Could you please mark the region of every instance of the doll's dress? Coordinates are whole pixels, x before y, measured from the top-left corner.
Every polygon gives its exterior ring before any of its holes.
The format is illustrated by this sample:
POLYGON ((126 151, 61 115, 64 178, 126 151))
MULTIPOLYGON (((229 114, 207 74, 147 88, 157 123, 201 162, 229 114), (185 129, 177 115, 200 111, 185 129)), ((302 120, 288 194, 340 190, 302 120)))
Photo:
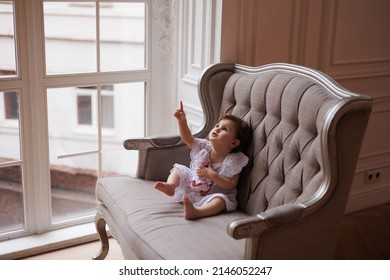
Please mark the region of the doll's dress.
MULTIPOLYGON (((214 197, 220 197, 224 199, 226 206, 226 210, 229 211, 235 210, 237 206, 237 202, 236 197, 237 193, 237 189, 229 190, 225 190, 214 183, 206 194, 203 192, 192 187, 191 186, 194 176, 196 176, 195 172, 198 162, 204 159, 205 154, 204 149, 206 151, 208 156, 212 148, 210 141, 203 139, 196 138, 193 143, 191 152, 190 153, 191 162, 189 167, 179 164, 174 164, 179 176, 180 180, 179 186, 175 189, 174 198, 177 202, 182 202, 183 196, 185 193, 189 197, 195 207, 199 207, 206 203, 210 202, 214 197)), ((241 152, 236 152, 228 154, 222 163, 210 164, 211 168, 222 176, 229 178, 231 178, 235 175, 240 173, 243 167, 247 165, 249 158, 241 152)))
MULTIPOLYGON (((191 187, 194 191, 198 191, 203 195, 204 195, 209 191, 213 184, 212 180, 211 180, 207 178, 202 178, 198 176, 195 174, 192 179, 191 186, 191 187)), ((199 151, 200 152, 196 155, 196 159, 194 159, 195 164, 195 169, 200 166, 202 166, 206 167, 210 165, 209 153, 206 148, 199 151)))

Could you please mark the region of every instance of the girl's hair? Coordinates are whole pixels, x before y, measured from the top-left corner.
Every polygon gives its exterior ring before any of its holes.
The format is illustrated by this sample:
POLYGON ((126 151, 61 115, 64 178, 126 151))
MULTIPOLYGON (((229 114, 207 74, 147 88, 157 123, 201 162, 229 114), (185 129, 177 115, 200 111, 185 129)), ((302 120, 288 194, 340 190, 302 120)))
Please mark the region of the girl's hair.
POLYGON ((229 120, 233 122, 235 126, 236 130, 236 138, 240 141, 240 145, 236 147, 231 151, 234 152, 238 152, 240 151, 245 153, 247 148, 249 145, 252 139, 252 129, 250 125, 245 121, 240 118, 230 114, 224 114, 226 115, 222 115, 218 120, 217 123, 221 121, 222 120, 229 120))

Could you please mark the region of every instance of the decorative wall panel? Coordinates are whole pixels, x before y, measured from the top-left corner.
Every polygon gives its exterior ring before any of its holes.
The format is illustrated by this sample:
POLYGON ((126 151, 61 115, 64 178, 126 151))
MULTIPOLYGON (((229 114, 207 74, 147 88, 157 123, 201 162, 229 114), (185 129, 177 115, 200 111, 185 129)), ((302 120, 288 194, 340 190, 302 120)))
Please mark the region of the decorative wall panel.
POLYGON ((390 7, 390 1, 386 0, 333 0, 329 7, 330 11, 326 20, 328 31, 326 41, 327 46, 326 57, 326 71, 332 75, 342 78, 346 76, 350 77, 355 75, 360 78, 365 75, 369 75, 386 72, 390 75, 390 31, 389 33, 390 19, 389 15, 390 7))
POLYGON ((178 88, 177 103, 183 100, 184 107, 191 130, 195 132, 200 129, 203 123, 203 115, 198 96, 197 87, 197 83, 204 69, 211 64, 219 61, 220 53, 220 37, 222 2, 221 0, 190 0, 186 1, 179 1, 180 5, 181 13, 179 24, 179 38, 178 42, 179 48, 178 56, 179 62, 177 90, 178 88))
POLYGON ((277 62, 285 62, 303 65, 318 69, 328 74, 343 86, 352 91, 371 96, 374 100, 373 109, 363 143, 351 193, 349 208, 355 210, 385 202, 390 202, 390 176, 384 176, 375 184, 368 184, 364 180, 365 173, 373 168, 382 168, 384 173, 390 170, 390 131, 389 127, 390 109, 390 0, 280 0, 276 1, 262 0, 237 0, 235 1, 224 1, 222 21, 222 31, 221 56, 223 60, 255 66, 277 62))

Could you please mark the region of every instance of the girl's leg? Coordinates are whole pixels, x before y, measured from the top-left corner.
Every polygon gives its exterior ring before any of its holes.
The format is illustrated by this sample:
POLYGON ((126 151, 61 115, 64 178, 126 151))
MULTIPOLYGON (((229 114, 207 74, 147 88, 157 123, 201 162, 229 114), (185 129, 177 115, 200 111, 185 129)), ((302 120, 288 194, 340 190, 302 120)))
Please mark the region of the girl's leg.
POLYGON ((160 181, 156 182, 154 187, 158 190, 161 191, 170 196, 173 196, 175 192, 175 190, 179 185, 180 181, 180 177, 178 175, 176 168, 174 168, 170 174, 167 180, 167 182, 162 182, 160 181))
POLYGON ((199 207, 195 207, 192 202, 187 195, 183 195, 184 213, 184 218, 188 220, 215 215, 225 210, 226 208, 225 202, 223 198, 219 197, 216 197, 207 203, 199 207))

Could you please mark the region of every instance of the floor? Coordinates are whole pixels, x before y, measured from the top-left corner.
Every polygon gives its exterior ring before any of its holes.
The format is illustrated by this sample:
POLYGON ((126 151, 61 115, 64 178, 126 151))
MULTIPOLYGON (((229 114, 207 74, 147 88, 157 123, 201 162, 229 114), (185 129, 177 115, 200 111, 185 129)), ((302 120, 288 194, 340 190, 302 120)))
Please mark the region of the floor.
MULTIPOLYGON (((342 226, 338 246, 335 255, 335 259, 341 260, 345 259, 354 260, 390 260, 390 204, 384 205, 353 213, 346 216, 342 226)), ((100 242, 98 241, 60 250, 26 258, 36 260, 47 260, 51 259, 62 260, 90 260, 92 256, 96 254, 100 247, 100 242)), ((118 245, 114 239, 110 238, 110 250, 106 259, 111 260, 120 260, 124 258, 118 245)))
POLYGON ((390 260, 390 204, 384 205, 353 213, 346 216, 343 223, 339 241, 335 256, 335 259, 364 260, 390 260))
MULTIPOLYGON (((93 242, 87 243, 67 248, 56 251, 46 253, 26 258, 26 260, 91 260, 93 256, 94 256, 99 252, 100 246, 100 241, 93 242)), ((123 260, 123 256, 120 248, 117 242, 113 238, 109 238, 110 249, 108 254, 106 258, 108 260, 123 260)))

